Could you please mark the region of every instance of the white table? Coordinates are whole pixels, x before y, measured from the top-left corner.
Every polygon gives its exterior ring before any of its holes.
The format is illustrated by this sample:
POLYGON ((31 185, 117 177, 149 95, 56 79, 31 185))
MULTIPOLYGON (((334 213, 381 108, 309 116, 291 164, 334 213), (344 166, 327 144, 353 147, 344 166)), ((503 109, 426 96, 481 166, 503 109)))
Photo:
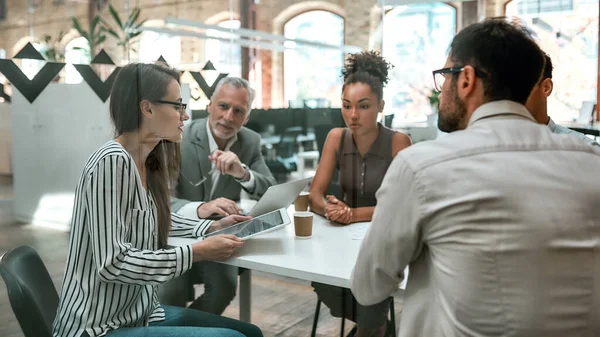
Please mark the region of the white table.
MULTIPOLYGON (((356 230, 368 225, 366 223, 343 226, 332 225, 324 218, 315 214, 313 222, 313 234, 311 239, 296 239, 294 233, 293 218, 294 208, 292 204, 288 209, 292 223, 284 228, 249 239, 234 257, 222 263, 249 269, 240 276, 240 320, 250 322, 250 270, 254 270, 347 288, 350 288, 350 276, 359 252, 361 240, 356 238, 356 230)), ((196 241, 195 239, 177 238, 169 238, 169 245, 178 246, 190 244, 196 241)))

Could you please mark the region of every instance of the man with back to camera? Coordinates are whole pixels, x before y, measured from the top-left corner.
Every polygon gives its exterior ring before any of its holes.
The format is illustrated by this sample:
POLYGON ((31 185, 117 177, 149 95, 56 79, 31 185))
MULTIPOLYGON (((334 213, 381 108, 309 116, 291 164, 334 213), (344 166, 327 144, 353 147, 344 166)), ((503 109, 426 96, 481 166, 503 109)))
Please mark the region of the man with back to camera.
POLYGON ((545 65, 541 80, 536 84, 529 97, 526 106, 528 110, 539 124, 547 125, 553 133, 560 134, 567 134, 586 141, 591 145, 600 146, 600 144, 593 139, 588 137, 584 134, 570 129, 566 127, 556 124, 549 116, 547 110, 547 99, 552 92, 554 84, 552 79, 553 67, 552 60, 548 54, 545 54, 545 65))
MULTIPOLYGON (((255 92, 244 79, 233 77, 225 77, 217 85, 207 108, 209 117, 192 121, 188 126, 181 143, 181 171, 175 195, 171 200, 172 211, 188 217, 206 218, 215 215, 239 214, 240 210, 236 202, 240 197, 241 189, 245 190, 253 199, 259 199, 275 181, 261 154, 259 134, 243 126, 248 122, 255 92), (205 178, 204 183, 197 184, 205 178)), ((221 314, 236 295, 238 268, 218 263, 195 263, 189 275, 193 283, 204 283, 204 293, 193 302, 189 307, 216 314, 221 314)))
POLYGON ((397 291, 405 266, 410 265, 399 336, 404 337, 457 336, 528 336, 600 336, 600 181, 597 176, 600 171, 600 150, 570 136, 553 134, 547 126, 538 124, 524 106, 544 67, 543 53, 525 29, 498 17, 468 26, 454 37, 444 69, 434 71, 436 88, 441 91, 438 127, 449 134, 436 140, 416 144, 400 152, 392 163, 377 194, 378 203, 368 232, 363 240, 351 280, 351 289, 361 305, 373 305, 397 291))

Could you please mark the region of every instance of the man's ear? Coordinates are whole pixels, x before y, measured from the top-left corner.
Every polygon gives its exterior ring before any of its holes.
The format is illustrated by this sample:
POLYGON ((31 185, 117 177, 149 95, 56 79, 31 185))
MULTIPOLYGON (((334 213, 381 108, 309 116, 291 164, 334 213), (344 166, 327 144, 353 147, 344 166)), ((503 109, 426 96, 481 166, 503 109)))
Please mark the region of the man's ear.
POLYGON ((380 109, 380 113, 383 113, 385 105, 385 100, 382 99, 380 104, 381 108, 380 109))
POLYGON ((140 103, 140 109, 143 115, 144 116, 148 118, 152 118, 152 114, 151 105, 149 101, 147 100, 142 100, 140 103))
POLYGON ((464 69, 459 75, 457 82, 457 86, 458 94, 461 99, 472 94, 474 92, 477 79, 475 69, 471 66, 468 65, 464 67, 464 69))
POLYGON ((543 80, 541 84, 541 89, 545 97, 549 97, 553 90, 553 82, 551 78, 546 78, 548 79, 543 80))
POLYGON ((207 112, 210 116, 211 113, 212 107, 212 100, 210 100, 208 105, 207 108, 207 112))
POLYGON ((243 122, 244 127, 248 122, 250 117, 251 110, 249 110, 246 117, 244 123, 243 122))

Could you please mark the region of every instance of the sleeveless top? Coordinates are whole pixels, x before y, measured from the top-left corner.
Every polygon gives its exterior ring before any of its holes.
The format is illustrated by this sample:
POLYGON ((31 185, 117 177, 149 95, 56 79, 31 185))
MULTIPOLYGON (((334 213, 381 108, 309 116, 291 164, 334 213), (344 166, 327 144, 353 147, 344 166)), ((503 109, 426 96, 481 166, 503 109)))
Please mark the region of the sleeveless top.
POLYGON ((344 129, 341 139, 337 155, 337 166, 339 170, 339 178, 340 186, 344 194, 344 201, 350 208, 359 207, 369 207, 376 206, 376 200, 375 195, 381 184, 386 172, 392 161, 392 143, 395 132, 379 123, 378 122, 379 133, 376 139, 362 159, 353 139, 352 134, 348 129, 344 129))

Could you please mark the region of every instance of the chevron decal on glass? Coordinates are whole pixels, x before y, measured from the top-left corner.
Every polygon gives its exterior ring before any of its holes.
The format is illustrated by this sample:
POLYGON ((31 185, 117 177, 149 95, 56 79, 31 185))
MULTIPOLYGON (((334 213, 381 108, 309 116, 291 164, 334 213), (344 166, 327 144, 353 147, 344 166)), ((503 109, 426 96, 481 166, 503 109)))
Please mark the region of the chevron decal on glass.
POLYGON ((45 61, 45 59, 42 55, 31 43, 32 42, 29 42, 12 58, 17 59, 35 59, 45 61))
POLYGON ((31 103, 33 102, 46 87, 59 73, 64 67, 66 63, 47 62, 39 72, 35 76, 32 80, 29 80, 23 72, 12 60, 4 59, 0 59, 0 71, 17 90, 31 103))
POLYGON ((198 84, 206 96, 206 97, 210 99, 219 81, 224 78, 228 76, 228 74, 226 73, 220 73, 217 78, 210 87, 200 72, 191 71, 189 72, 198 84))
POLYGON ((107 79, 103 82, 97 74, 91 67, 90 65, 77 64, 73 64, 73 65, 87 83, 104 103, 109 98, 111 89, 115 79, 117 75, 122 68, 117 66, 107 79))
POLYGON ((5 100, 3 101, 9 103, 11 102, 11 98, 4 90, 4 85, 2 84, 0 84, 0 98, 2 98, 5 100))
POLYGON ((115 64, 108 54, 106 53, 104 49, 102 49, 94 58, 91 62, 91 64, 102 64, 115 65, 115 64))
POLYGON ((168 63, 162 55, 160 55, 156 62, 162 63, 168 67, 170 67, 170 65, 168 63))

